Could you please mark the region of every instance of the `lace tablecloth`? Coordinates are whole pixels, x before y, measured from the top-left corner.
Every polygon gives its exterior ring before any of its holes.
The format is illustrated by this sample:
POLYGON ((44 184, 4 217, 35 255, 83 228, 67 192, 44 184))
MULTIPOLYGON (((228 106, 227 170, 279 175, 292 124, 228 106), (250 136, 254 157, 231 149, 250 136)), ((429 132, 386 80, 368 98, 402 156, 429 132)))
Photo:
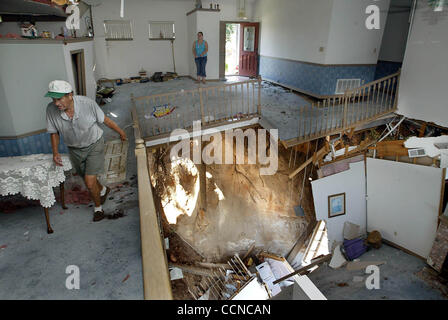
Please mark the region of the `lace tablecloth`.
POLYGON ((50 154, 34 154, 34 155, 14 157, 0 157, 0 195, 2 196, 20 193, 27 198, 33 200, 39 200, 42 207, 49 208, 55 203, 55 198, 53 188, 58 186, 65 181, 65 176, 64 171, 69 171, 72 167, 68 155, 61 155, 63 166, 56 166, 53 161, 53 156, 50 154))

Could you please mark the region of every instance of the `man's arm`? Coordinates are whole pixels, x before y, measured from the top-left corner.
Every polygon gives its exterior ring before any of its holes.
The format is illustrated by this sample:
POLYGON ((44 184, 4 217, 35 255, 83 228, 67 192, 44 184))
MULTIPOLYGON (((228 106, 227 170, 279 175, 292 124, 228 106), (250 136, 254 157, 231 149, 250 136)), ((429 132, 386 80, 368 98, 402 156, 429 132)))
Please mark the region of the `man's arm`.
POLYGON ((105 116, 104 119, 104 124, 110 128, 115 131, 119 134, 122 141, 123 141, 127 140, 125 132, 112 120, 109 117, 105 116))
POLYGON ((51 133, 50 136, 51 140, 51 144, 53 153, 53 160, 57 166, 62 166, 62 160, 58 150, 59 142, 60 138, 58 133, 51 133))

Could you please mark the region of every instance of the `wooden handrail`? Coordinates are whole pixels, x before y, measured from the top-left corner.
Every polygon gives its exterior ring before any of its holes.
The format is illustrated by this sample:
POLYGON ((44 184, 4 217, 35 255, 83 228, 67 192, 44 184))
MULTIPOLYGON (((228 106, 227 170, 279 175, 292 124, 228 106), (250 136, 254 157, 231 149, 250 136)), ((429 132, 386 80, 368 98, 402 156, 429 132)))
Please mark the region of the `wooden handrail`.
POLYGON ((204 87, 200 87, 190 90, 156 94, 149 96, 131 97, 133 107, 132 112, 134 126, 140 130, 140 134, 136 133, 136 137, 145 138, 166 134, 172 132, 175 128, 184 129, 191 126, 192 122, 200 119, 203 126, 222 122, 235 121, 240 118, 248 118, 254 115, 261 116, 261 78, 237 82, 216 86, 204 87), (154 106, 169 104, 175 107, 187 106, 189 109, 182 114, 170 113, 163 119, 154 120, 150 115, 154 106), (255 92, 258 87, 258 94, 255 92))
POLYGON ((151 95, 149 96, 142 96, 134 98, 136 102, 137 101, 147 99, 151 99, 157 97, 162 97, 171 96, 190 93, 194 92, 198 92, 200 88, 204 91, 211 91, 215 89, 220 88, 232 86, 237 86, 242 84, 253 83, 258 83, 258 80, 249 80, 245 81, 242 81, 224 84, 217 86, 202 87, 194 89, 164 93, 151 95))
POLYGON ((136 109, 135 100, 132 93, 131 94, 131 100, 132 106, 131 111, 131 115, 133 123, 134 133, 134 137, 135 141, 139 140, 142 138, 141 133, 140 124, 138 118, 137 110, 136 109))
POLYGON ((145 143, 141 139, 137 141, 135 152, 137 160, 138 186, 140 222, 142 260, 144 298, 147 300, 173 300, 172 294, 170 276, 164 247, 162 243, 158 220, 153 197, 149 173, 145 143))

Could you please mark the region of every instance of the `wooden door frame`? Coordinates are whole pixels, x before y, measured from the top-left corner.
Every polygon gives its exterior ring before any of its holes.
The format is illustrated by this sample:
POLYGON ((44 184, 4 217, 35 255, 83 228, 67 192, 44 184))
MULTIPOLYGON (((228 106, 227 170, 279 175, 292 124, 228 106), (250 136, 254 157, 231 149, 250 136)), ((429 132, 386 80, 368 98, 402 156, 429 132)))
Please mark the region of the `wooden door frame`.
MULTIPOLYGON (((258 58, 260 56, 259 52, 260 48, 261 32, 261 22, 257 21, 245 21, 247 20, 241 21, 242 20, 238 21, 220 21, 220 28, 219 35, 220 33, 219 44, 219 78, 220 80, 224 80, 226 76, 225 75, 225 25, 228 24, 233 24, 254 23, 258 23, 259 25, 258 43, 257 54, 258 58), (222 54, 221 49, 224 48, 224 54, 222 54), (224 37, 222 37, 222 34, 224 34, 224 37)), ((259 72, 259 63, 258 65, 257 76, 259 72)))
POLYGON ((78 49, 76 50, 70 51, 70 55, 72 66, 72 70, 74 78, 75 84, 78 83, 80 84, 80 87, 78 87, 78 92, 76 94, 85 96, 87 94, 86 90, 85 65, 85 60, 84 49, 78 49), (77 71, 77 78, 75 78, 75 67, 73 64, 73 55, 77 55, 78 53, 80 56, 80 66, 79 64, 77 68, 81 70, 81 74, 80 76, 78 69, 77 71), (77 81, 80 80, 80 82, 77 81))

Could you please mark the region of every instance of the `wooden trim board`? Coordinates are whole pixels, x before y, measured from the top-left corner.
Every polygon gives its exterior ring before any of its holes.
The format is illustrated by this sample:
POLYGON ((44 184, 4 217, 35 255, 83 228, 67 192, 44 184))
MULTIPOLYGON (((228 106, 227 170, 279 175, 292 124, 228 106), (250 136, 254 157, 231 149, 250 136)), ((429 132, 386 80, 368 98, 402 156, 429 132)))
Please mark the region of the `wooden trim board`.
POLYGON ((142 255, 143 279, 144 298, 147 300, 173 300, 170 278, 165 250, 162 241, 157 214, 155 207, 149 173, 146 149, 142 143, 136 145, 135 153, 137 160, 138 188, 140 220, 141 245, 142 255))

